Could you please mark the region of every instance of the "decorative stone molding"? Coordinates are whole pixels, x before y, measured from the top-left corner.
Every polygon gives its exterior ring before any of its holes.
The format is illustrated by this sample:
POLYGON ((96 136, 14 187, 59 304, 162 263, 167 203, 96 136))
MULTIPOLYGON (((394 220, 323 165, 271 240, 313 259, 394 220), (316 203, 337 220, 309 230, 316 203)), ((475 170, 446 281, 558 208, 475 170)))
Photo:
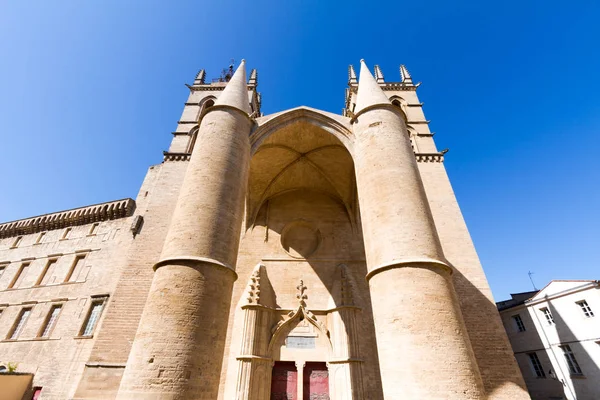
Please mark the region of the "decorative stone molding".
POLYGON ((246 296, 245 300, 247 305, 256 305, 260 304, 260 286, 261 272, 262 264, 258 264, 254 269, 249 279, 246 290, 246 296))
POLYGON ((189 161, 191 157, 191 153, 185 153, 169 152, 165 151, 164 153, 163 151, 164 161, 189 161))
POLYGON ((311 311, 306 308, 306 301, 309 297, 305 294, 307 288, 304 284, 304 280, 300 280, 298 286, 296 286, 297 292, 298 307, 294 310, 289 311, 286 315, 282 315, 283 319, 277 322, 273 327, 271 331, 272 335, 271 343, 268 345, 270 350, 276 338, 283 328, 297 318, 302 317, 302 316, 320 330, 329 338, 330 333, 326 326, 320 321, 316 317, 311 311))
POLYGON ((415 153, 415 155, 417 162, 443 162, 444 160, 444 154, 446 153, 440 152, 438 153, 415 153))
POLYGON ((83 225, 91 223, 128 217, 132 215, 135 209, 135 201, 130 198, 68 210, 0 224, 0 238, 23 235, 72 226, 83 225))

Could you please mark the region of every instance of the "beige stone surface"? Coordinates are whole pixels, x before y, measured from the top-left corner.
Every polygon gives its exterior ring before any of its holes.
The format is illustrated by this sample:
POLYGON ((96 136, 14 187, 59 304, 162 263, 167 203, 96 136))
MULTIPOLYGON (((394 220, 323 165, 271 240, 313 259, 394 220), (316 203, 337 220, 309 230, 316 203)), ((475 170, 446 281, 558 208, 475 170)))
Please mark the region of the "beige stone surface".
POLYGON ((40 245, 38 230, 24 235, 18 247, 12 249, 19 223, 0 231, 0 310, 0 339, 5 338, 23 306, 34 310, 17 341, 0 341, 0 361, 19 361, 21 370, 34 373, 34 385, 43 386, 42 399, 170 399, 269 400, 273 363, 287 360, 296 364, 301 380, 307 362, 325 362, 328 369, 330 399, 528 399, 528 395, 494 305, 488 285, 443 166, 444 153, 437 150, 414 85, 404 69, 404 82, 385 82, 379 70, 377 83, 363 63, 359 83, 350 79, 343 116, 304 107, 262 116, 255 70, 247 84, 244 63, 230 82, 206 83, 202 70, 194 82, 162 164, 150 167, 135 202, 135 211, 118 218, 100 220, 95 235, 87 236, 94 221, 73 223, 69 238, 62 241, 63 226, 51 225, 40 245), (92 338, 77 337, 95 295, 108 295, 108 300, 92 338), (52 305, 60 301, 65 306, 49 339, 35 338, 52 305), (76 254, 88 254, 75 282, 61 283, 76 254), (59 257, 50 283, 33 288, 48 258, 59 257), (33 257, 27 274, 15 289, 6 289, 27 257, 33 257), (140 224, 131 232, 134 220, 140 224))

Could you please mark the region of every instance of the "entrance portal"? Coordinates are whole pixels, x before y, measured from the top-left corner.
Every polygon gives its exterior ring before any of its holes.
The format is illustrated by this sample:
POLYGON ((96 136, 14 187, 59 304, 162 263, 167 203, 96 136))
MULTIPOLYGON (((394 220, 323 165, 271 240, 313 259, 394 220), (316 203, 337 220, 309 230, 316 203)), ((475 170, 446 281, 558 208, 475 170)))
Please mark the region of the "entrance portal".
POLYGON ((303 373, 303 400, 329 400, 329 376, 326 363, 322 362, 306 362, 303 373))
POLYGON ((275 362, 272 373, 271 394, 270 400, 297 400, 297 388, 298 384, 297 379, 297 370, 294 362, 275 362))

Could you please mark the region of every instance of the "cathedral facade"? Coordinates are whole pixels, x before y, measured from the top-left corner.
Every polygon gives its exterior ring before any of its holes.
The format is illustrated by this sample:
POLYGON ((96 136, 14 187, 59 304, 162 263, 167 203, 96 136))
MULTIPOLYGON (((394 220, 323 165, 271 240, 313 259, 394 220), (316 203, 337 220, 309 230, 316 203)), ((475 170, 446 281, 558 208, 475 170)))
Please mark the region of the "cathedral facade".
POLYGON ((43 399, 361 400, 436 399, 516 400, 529 398, 485 277, 444 168, 445 151, 437 150, 410 74, 401 65, 399 82, 387 82, 377 65, 373 75, 362 59, 358 79, 351 65, 345 107, 341 116, 303 106, 263 116, 255 69, 247 79, 244 60, 233 73, 209 84, 203 70, 197 75, 163 163, 150 167, 136 199, 126 199, 0 224, 0 363, 18 363, 18 371, 33 374, 30 392, 43 399))

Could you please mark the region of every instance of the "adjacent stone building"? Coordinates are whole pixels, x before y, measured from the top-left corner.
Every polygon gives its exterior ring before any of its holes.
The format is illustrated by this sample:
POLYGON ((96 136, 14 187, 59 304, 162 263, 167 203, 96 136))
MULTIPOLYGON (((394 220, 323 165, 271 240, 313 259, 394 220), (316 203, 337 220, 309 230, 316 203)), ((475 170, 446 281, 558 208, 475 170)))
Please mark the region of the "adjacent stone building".
POLYGON ((593 400, 600 399, 600 315, 600 281, 562 280, 555 280, 539 291, 513 294, 511 299, 497 303, 506 330, 532 399, 537 400, 593 400))
POLYGON ((303 106, 263 116, 255 69, 247 81, 244 61, 237 69, 208 84, 203 70, 197 75, 163 162, 150 168, 137 197, 27 219, 0 225, 0 362, 19 362, 19 371, 34 373, 33 385, 43 399, 202 399, 209 400, 352 399, 356 400, 439 399, 517 400, 529 398, 485 277, 444 168, 444 151, 437 150, 409 71, 400 66, 401 80, 388 83, 377 65, 372 74, 361 60, 360 82, 351 66, 345 106, 341 116, 303 106))

